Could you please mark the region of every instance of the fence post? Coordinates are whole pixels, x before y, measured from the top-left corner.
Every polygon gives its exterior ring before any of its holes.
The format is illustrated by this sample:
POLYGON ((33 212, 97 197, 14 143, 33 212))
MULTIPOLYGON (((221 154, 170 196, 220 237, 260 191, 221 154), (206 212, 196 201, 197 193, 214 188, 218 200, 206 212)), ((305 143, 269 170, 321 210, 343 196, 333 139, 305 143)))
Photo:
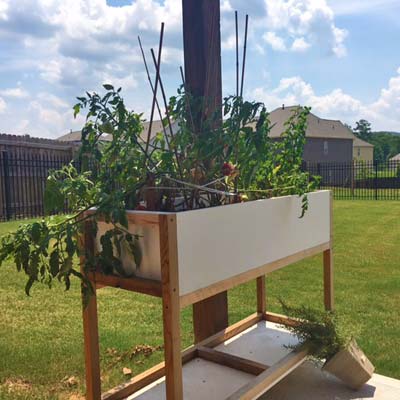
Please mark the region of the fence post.
POLYGON ((378 191, 377 193, 378 185, 378 163, 376 160, 374 164, 375 170, 374 186, 375 190, 375 200, 378 200, 378 191))
POLYGON ((11 219, 11 213, 10 184, 9 166, 8 157, 8 152, 3 150, 2 155, 3 155, 2 159, 4 175, 4 180, 5 198, 4 196, 5 204, 5 211, 6 219, 7 221, 11 219))

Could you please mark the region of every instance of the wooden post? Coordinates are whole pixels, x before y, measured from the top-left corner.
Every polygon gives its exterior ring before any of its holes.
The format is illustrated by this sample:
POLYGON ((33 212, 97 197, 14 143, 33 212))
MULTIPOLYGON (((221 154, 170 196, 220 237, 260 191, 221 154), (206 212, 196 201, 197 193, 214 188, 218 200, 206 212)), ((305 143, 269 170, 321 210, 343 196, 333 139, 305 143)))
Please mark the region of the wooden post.
POLYGON ((160 215, 160 246, 162 285, 163 320, 164 338, 165 373, 166 391, 166 396, 167 400, 183 400, 182 372, 181 343, 180 330, 179 278, 178 273, 177 247, 176 216, 160 215))
POLYGON ((200 127, 202 120, 222 107, 221 59, 220 16, 220 0, 182 0, 183 20, 183 32, 185 75, 186 89, 194 96, 203 98, 205 107, 202 114, 198 113, 194 116, 195 129, 200 127))
POLYGON ((324 277, 324 304, 326 310, 334 310, 333 281, 333 258, 332 249, 327 249, 329 250, 324 251, 323 255, 324 277))
MULTIPOLYGON (((196 131, 200 132, 201 122, 209 115, 222 107, 221 58, 220 21, 220 0, 182 0, 183 18, 183 33, 185 68, 185 81, 187 90, 194 96, 203 98, 204 104, 203 110, 192 115, 196 131)), ((195 341, 196 343, 212 335, 228 326, 228 309, 227 292, 223 292, 193 305, 193 318, 195 341)))
POLYGON ((323 267, 324 271, 323 275, 324 285, 324 304, 326 310, 334 310, 334 296, 333 265, 333 194, 331 191, 330 202, 330 249, 323 251, 323 267))
MULTIPOLYGON (((101 400, 101 383, 100 366, 99 343, 98 327, 97 308, 96 287, 95 282, 92 282, 93 286, 93 293, 90 297, 86 305, 82 296, 83 306, 83 320, 84 342, 85 363, 86 371, 86 400, 101 400)), ((81 241, 81 271, 83 272, 85 257, 83 254, 88 253, 92 253, 94 250, 94 243, 92 233, 91 235, 90 223, 85 223, 85 229, 84 236, 81 241)))
POLYGON ((265 275, 264 275, 256 279, 257 293, 257 313, 262 313, 263 315, 266 311, 266 296, 265 279, 265 275))

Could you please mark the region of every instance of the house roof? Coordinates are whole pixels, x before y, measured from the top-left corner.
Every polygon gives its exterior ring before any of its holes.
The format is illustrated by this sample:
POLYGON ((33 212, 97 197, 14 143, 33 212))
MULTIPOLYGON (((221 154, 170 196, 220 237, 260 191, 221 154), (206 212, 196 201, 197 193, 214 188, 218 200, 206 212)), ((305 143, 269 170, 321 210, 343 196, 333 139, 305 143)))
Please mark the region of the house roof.
MULTIPOLYGON (((158 133, 163 132, 163 124, 161 120, 153 120, 150 136, 151 139, 155 137, 158 133)), ((141 136, 143 140, 147 140, 147 137, 150 123, 150 121, 143 122, 143 130, 141 136)), ((166 131, 169 132, 169 128, 167 128, 166 131)))
MULTIPOLYGON (((373 145, 356 138, 352 131, 348 128, 339 120, 332 120, 320 118, 311 112, 307 118, 307 126, 306 137, 319 138, 342 139, 349 139, 361 144, 357 146, 373 147, 373 145)), ((288 107, 281 107, 274 110, 270 113, 270 119, 272 127, 270 133, 270 137, 275 138, 279 138, 285 130, 285 123, 299 106, 290 106, 288 107)), ((62 136, 57 139, 61 141, 80 142, 81 138, 81 131, 74 131, 62 136)), ((161 120, 153 120, 150 136, 152 140, 158 133, 163 132, 163 124, 161 120)), ((141 136, 143 140, 146 140, 150 123, 148 120, 143 123, 143 130, 141 136)), ((104 134, 102 139, 106 141, 111 141, 111 135, 104 134)), ((172 121, 172 127, 175 132, 176 129, 176 123, 172 121)), ((255 127, 255 122, 249 125, 255 127)), ((169 133, 169 129, 165 130, 169 133)))
POLYGON ((369 147, 373 148, 375 146, 355 136, 353 143, 353 147, 369 147))
MULTIPOLYGON (((56 140, 66 142, 77 142, 77 143, 81 142, 81 131, 73 131, 61 136, 56 140)), ((161 120, 153 120, 152 127, 150 137, 151 139, 155 137, 158 133, 163 132, 163 125, 161 120)), ((150 123, 147 121, 143 123, 143 130, 141 136, 143 140, 146 140, 150 123)), ((100 140, 107 141, 112 141, 112 135, 108 134, 103 134, 100 140)))
MULTIPOLYGON (((354 136, 350 129, 345 126, 340 120, 332 120, 320 118, 311 112, 307 119, 307 126, 306 137, 317 138, 348 139, 354 140, 354 136)), ((299 106, 292 106, 288 107, 281 107, 274 110, 270 113, 270 119, 273 126, 270 133, 270 137, 275 138, 280 137, 285 130, 284 124, 298 107, 299 106)))
MULTIPOLYGON (((56 139, 59 141, 68 142, 81 142, 81 131, 71 131, 70 133, 63 135, 56 139)), ((101 137, 101 140, 106 141, 111 141, 112 139, 111 135, 107 134, 103 134, 101 137)))
POLYGON ((390 161, 400 161, 400 153, 394 156, 395 157, 390 158, 390 161))
POLYGON ((61 136, 56 140, 67 142, 79 142, 81 139, 81 131, 72 131, 69 133, 61 136))

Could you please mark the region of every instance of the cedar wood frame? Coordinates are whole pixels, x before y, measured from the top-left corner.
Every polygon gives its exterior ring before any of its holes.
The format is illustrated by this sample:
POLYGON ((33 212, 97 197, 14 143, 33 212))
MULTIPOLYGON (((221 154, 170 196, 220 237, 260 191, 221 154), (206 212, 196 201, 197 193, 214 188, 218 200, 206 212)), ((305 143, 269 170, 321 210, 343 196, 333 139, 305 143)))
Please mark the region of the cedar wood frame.
MULTIPOLYGON (((245 272, 183 296, 179 296, 176 217, 176 213, 150 214, 128 214, 129 222, 140 225, 147 224, 159 224, 161 267, 161 282, 138 278, 125 278, 103 274, 99 272, 90 273, 88 277, 93 284, 94 292, 83 311, 83 318, 86 378, 86 400, 117 400, 125 398, 164 376, 165 380, 167 400, 183 400, 182 365, 191 360, 198 357, 252 374, 255 377, 225 400, 248 400, 256 398, 265 392, 303 362, 307 356, 307 350, 293 351, 272 366, 265 365, 254 361, 215 350, 216 346, 263 320, 289 325, 296 324, 294 319, 267 311, 265 284, 265 275, 271 272, 313 255, 323 253, 324 306, 328 310, 334 309, 333 284, 332 222, 332 193, 330 199, 331 216, 330 221, 331 236, 328 242, 245 272), (165 361, 136 376, 129 381, 101 395, 99 344, 97 310, 96 290, 106 286, 123 289, 162 298, 162 303, 164 338, 164 357, 165 361), (257 309, 255 313, 181 352, 180 333, 180 309, 251 280, 256 280, 257 309)), ((83 245, 89 251, 93 251, 94 242, 88 226, 83 237, 83 245)))

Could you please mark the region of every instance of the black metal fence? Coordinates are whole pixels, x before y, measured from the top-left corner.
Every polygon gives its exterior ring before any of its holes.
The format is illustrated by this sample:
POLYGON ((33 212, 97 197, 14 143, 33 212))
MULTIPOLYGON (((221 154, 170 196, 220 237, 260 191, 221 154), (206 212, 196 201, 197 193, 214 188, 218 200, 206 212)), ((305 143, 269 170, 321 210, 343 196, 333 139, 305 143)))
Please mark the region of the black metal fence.
POLYGON ((67 155, 19 155, 7 152, 0 152, 0 221, 15 219, 44 216, 44 203, 43 201, 46 180, 50 169, 58 169, 67 164, 71 161, 71 157, 67 155))
POLYGON ((396 161, 390 161, 382 163, 359 161, 344 163, 304 163, 304 169, 314 175, 320 176, 321 181, 320 186, 321 189, 329 189, 333 191, 335 199, 355 199, 378 200, 400 200, 400 162, 396 161))
MULTIPOLYGON (((19 156, 11 153, 0 152, 0 221, 15 219, 44 216, 44 196, 45 184, 50 169, 58 169, 72 161, 70 156, 44 155, 19 156)), ((400 200, 400 162, 393 162, 380 163, 355 161, 348 163, 304 163, 304 169, 314 175, 321 177, 320 189, 332 189, 335 199, 399 200, 400 200)))

